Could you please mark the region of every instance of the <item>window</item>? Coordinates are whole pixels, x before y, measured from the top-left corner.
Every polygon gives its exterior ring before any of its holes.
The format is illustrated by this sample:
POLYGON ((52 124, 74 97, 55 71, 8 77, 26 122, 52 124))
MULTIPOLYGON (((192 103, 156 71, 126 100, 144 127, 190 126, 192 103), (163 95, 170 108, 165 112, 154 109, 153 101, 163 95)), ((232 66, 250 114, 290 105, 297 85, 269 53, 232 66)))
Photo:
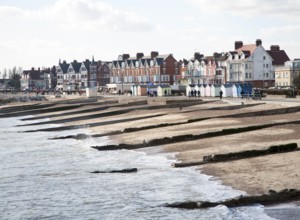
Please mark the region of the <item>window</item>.
POLYGON ((230 78, 232 81, 233 77, 233 74, 231 72, 230 74, 230 78))
POLYGON ((245 69, 248 69, 248 64, 245 64, 245 69))
POLYGON ((249 79, 253 78, 252 77, 250 72, 249 75, 249 79))
POLYGON ((248 79, 248 73, 245 73, 245 78, 248 79))
POLYGON ((267 59, 266 58, 266 56, 263 56, 263 60, 267 59))
POLYGON ((269 66, 267 63, 266 65, 267 69, 269 66))
POLYGON ((267 71, 266 75, 267 79, 269 77, 269 73, 267 71))
POLYGON ((230 64, 230 69, 232 69, 232 64, 230 64))

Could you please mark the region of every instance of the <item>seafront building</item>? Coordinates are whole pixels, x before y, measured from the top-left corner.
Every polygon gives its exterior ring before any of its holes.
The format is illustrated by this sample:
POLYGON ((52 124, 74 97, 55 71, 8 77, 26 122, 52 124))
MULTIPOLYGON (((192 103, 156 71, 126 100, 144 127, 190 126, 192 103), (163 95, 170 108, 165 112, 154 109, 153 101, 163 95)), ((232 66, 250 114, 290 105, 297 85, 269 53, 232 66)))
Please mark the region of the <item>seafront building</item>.
POLYGON ((138 53, 132 57, 128 54, 119 55, 117 59, 109 62, 90 60, 87 59, 82 62, 74 61, 69 63, 59 61, 59 64, 50 69, 38 70, 32 69, 23 72, 21 82, 22 89, 27 89, 31 90, 40 89, 55 89, 59 91, 75 91, 90 88, 96 88, 99 90, 113 86, 115 91, 125 88, 130 88, 132 84, 137 87, 139 85, 201 85, 242 84, 249 83, 254 87, 263 88, 267 88, 275 86, 290 86, 297 72, 298 65, 296 61, 289 63, 290 59, 284 50, 280 49, 279 45, 271 45, 269 51, 263 47, 261 39, 257 39, 254 44, 244 44, 243 41, 234 41, 234 51, 222 52, 216 52, 209 56, 196 52, 190 60, 184 59, 177 61, 171 53, 162 55, 155 51, 145 56, 144 53, 138 53))
POLYGON ((100 89, 98 88, 105 86, 109 83, 111 62, 95 61, 93 57, 92 61, 87 59, 81 63, 76 60, 72 62, 68 63, 65 61, 61 62, 60 60, 59 63, 56 67, 57 79, 57 85, 56 87, 58 91, 75 91, 85 89, 91 87, 100 89))
POLYGON ((180 66, 177 60, 171 55, 173 54, 161 55, 157 52, 151 52, 150 56, 146 56, 142 53, 137 53, 135 57, 131 57, 127 54, 120 55, 117 60, 112 60, 110 83, 121 84, 130 84, 141 85, 145 84, 158 85, 163 84, 167 85, 171 85, 175 83, 180 78, 180 74, 179 70, 180 66))
POLYGON ((26 90, 31 91, 54 90, 57 84, 56 77, 56 69, 54 65, 52 68, 48 68, 42 69, 38 68, 38 69, 33 68, 30 70, 24 70, 21 75, 20 83, 22 91, 26 90))
POLYGON ((199 53, 195 53, 193 58, 187 61, 185 60, 181 61, 182 69, 182 77, 181 82, 185 84, 226 84, 224 83, 237 84, 250 83, 254 86, 252 87, 265 88, 275 85, 275 69, 284 66, 284 63, 290 60, 285 51, 280 49, 279 45, 271 45, 270 50, 266 50, 262 45, 262 40, 257 39, 255 44, 245 44, 241 41, 236 41, 234 44, 234 50, 229 52, 215 53, 211 56, 205 56, 199 53))
POLYGON ((300 75, 300 59, 294 59, 296 60, 286 62, 284 66, 282 66, 275 68, 275 86, 278 87, 293 87, 295 86, 294 81, 294 79, 300 75))

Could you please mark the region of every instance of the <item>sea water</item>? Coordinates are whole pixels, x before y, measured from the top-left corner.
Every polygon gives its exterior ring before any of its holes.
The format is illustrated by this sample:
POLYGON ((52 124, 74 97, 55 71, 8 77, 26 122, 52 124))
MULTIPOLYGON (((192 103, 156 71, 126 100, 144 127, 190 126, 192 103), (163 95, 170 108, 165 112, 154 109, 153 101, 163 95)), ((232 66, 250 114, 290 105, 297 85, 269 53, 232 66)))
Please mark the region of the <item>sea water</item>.
POLYGON ((32 123, 33 121, 21 121, 19 117, 0 119, 0 219, 110 219, 237 219, 273 219, 266 214, 264 207, 259 205, 236 208, 229 208, 222 206, 207 209, 189 210, 163 207, 168 203, 181 202, 189 200, 194 201, 219 201, 246 194, 223 185, 213 180, 209 176, 201 174, 193 168, 182 168, 178 169, 172 168, 171 164, 175 162, 171 155, 155 154, 150 155, 140 151, 131 151, 125 150, 100 152, 90 147, 96 145, 105 145, 110 143, 109 138, 91 138, 83 140, 66 139, 60 140, 50 140, 54 137, 79 134, 80 133, 91 134, 88 129, 79 129, 55 132, 41 132, 27 133, 22 131, 44 128, 61 126, 56 124, 37 126, 16 126, 32 123), (139 168, 137 173, 102 173, 94 174, 93 171, 107 171, 128 168, 139 168))

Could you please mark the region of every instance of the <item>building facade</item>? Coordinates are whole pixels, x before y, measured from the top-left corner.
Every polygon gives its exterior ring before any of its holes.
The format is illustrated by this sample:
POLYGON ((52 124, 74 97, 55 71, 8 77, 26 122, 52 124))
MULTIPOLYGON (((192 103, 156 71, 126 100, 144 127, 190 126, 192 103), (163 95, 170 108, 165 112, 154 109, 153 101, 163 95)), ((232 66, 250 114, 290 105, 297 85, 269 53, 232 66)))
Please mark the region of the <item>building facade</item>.
POLYGON ((109 83, 110 75, 110 62, 95 61, 93 57, 91 61, 87 59, 82 62, 77 62, 75 59, 73 62, 67 63, 66 61, 60 62, 58 66, 56 66, 57 80, 57 90, 62 91, 73 91, 80 90, 93 87, 93 88, 97 87, 99 90, 99 87, 104 86, 109 83))
POLYGON ((38 91, 52 91, 56 86, 56 69, 54 65, 52 68, 41 69, 39 68, 37 69, 33 68, 30 70, 24 70, 22 73, 20 81, 21 86, 21 90, 38 91))
POLYGON ((242 41, 235 41, 235 51, 228 52, 228 58, 227 62, 228 67, 227 82, 232 83, 251 83, 255 87, 263 88, 273 86, 275 85, 275 68, 284 65, 284 62, 288 61, 289 59, 284 50, 280 50, 278 45, 273 45, 271 46, 270 50, 265 50, 260 39, 256 39, 256 44, 252 44, 244 45, 242 41))
POLYGON ((129 54, 124 54, 119 56, 118 60, 114 60, 111 65, 111 70, 110 83, 137 84, 137 85, 144 84, 153 84, 157 85, 162 84, 172 85, 180 78, 179 67, 180 65, 177 61, 172 54, 164 55, 159 55, 158 52, 151 52, 151 56, 146 56, 142 53, 137 53, 135 57, 130 57, 129 54))
POLYGON ((296 60, 286 62, 284 66, 280 66, 275 68, 275 86, 278 87, 293 87, 295 86, 294 79, 300 75, 300 59, 294 59, 296 60))

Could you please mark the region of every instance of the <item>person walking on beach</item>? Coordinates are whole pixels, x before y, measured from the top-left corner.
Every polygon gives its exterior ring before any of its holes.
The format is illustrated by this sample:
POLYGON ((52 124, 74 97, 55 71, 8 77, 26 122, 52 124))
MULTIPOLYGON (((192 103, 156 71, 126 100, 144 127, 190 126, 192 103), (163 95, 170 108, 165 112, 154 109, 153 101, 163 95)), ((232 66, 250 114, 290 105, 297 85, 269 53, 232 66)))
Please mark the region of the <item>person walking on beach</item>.
POLYGON ((223 92, 224 91, 220 90, 219 95, 220 95, 220 99, 222 99, 223 92))

